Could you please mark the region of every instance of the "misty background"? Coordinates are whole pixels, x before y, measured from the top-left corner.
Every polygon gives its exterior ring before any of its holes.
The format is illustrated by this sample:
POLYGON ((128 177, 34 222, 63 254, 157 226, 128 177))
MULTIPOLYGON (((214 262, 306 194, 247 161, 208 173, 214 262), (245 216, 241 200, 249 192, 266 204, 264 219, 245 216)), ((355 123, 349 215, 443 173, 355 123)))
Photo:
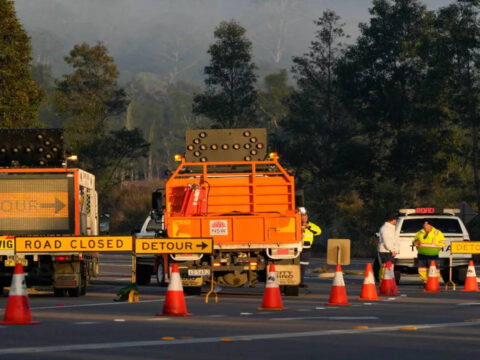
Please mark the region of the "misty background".
MULTIPOLYGON (((369 17, 368 8, 372 6, 370 0, 135 0, 15 0, 17 14, 31 38, 34 60, 51 64, 55 78, 69 71, 63 59, 75 44, 86 42, 93 44, 99 41, 104 43, 115 60, 120 71, 120 80, 124 83, 142 73, 153 73, 162 81, 173 83, 180 80, 199 84, 203 79, 203 67, 208 64, 207 48, 213 41, 213 31, 222 20, 236 19, 247 31, 247 37, 253 42, 253 60, 259 68, 258 73, 260 77, 283 68, 290 69, 292 56, 299 56, 306 52, 315 32, 314 20, 321 16, 324 10, 331 9, 341 16, 345 32, 354 40, 358 34, 358 22, 367 22, 369 17)), ((430 10, 449 4, 451 0, 429 0, 424 2, 430 10)))

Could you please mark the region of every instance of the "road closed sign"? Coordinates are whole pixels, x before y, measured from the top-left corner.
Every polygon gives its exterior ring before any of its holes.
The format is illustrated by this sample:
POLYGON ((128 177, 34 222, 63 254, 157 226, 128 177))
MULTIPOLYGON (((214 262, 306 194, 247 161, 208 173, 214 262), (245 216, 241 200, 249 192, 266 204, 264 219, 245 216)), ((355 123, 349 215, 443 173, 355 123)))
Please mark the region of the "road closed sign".
POLYGON ((480 254, 480 241, 452 241, 450 244, 452 254, 480 254))
POLYGON ((62 252, 126 252, 133 251, 133 238, 130 236, 96 236, 54 237, 49 236, 45 237, 16 237, 15 241, 16 253, 39 253, 62 252))
POLYGON ((210 238, 141 238, 136 239, 135 254, 158 254, 162 253, 171 254, 209 254, 213 252, 213 240, 210 238))

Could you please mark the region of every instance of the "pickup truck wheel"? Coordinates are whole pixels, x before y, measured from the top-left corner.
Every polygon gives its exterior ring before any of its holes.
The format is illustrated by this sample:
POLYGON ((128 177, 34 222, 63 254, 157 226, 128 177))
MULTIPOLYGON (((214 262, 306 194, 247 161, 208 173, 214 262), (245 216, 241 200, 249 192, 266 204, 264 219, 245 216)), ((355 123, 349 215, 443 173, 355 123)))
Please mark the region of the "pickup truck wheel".
POLYGON ((452 277, 454 282, 459 284, 463 284, 465 283, 468 267, 466 266, 460 266, 454 268, 452 273, 452 277))
POLYGON ((151 272, 151 267, 146 265, 141 264, 137 264, 136 275, 137 284, 140 285, 149 285, 151 280, 151 276, 152 270, 151 272))
POLYGON ((299 286, 292 286, 286 285, 288 286, 284 286, 284 292, 285 296, 298 296, 299 294, 299 286))

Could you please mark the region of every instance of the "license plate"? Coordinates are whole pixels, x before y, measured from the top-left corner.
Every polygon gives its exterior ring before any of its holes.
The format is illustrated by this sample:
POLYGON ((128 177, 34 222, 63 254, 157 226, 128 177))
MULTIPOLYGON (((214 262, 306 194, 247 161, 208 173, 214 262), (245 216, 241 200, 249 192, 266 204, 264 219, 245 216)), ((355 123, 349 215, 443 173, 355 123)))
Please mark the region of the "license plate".
POLYGON ((19 259, 16 261, 13 259, 8 259, 4 261, 5 268, 6 267, 15 267, 15 266, 17 262, 22 264, 23 268, 24 267, 28 266, 28 260, 26 259, 19 259))
POLYGON ((210 269, 189 269, 188 272, 188 276, 192 276, 196 277, 201 276, 209 276, 210 274, 210 269))

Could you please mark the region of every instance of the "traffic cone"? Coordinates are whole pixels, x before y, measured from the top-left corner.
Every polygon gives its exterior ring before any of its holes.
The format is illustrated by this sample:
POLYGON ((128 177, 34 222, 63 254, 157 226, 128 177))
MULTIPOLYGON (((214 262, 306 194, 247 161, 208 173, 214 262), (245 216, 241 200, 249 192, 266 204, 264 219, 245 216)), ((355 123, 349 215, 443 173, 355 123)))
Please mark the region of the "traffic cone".
POLYGON ((384 268, 384 275, 381 281, 380 288, 380 295, 383 296, 397 296, 398 294, 398 289, 395 280, 394 272, 393 267, 393 263, 390 261, 388 261, 383 264, 384 268))
POLYGON ((181 279, 179 272, 178 266, 175 262, 172 267, 170 281, 165 299, 163 310, 163 314, 157 314, 157 316, 192 316, 192 314, 187 313, 187 310, 183 290, 181 279))
POLYGON ((342 272, 341 265, 337 263, 335 274, 333 279, 333 283, 329 302, 325 305, 343 305, 345 306, 350 305, 348 302, 345 285, 342 272))
POLYGON ((477 292, 479 291, 477 279, 474 264, 472 260, 470 260, 469 263, 466 277, 464 287, 465 288, 460 291, 469 292, 477 292))
POLYGON ((371 263, 367 263, 365 273, 364 280, 362 288, 360 298, 359 296, 358 300, 379 300, 376 289, 376 287, 371 263))
POLYGON ((31 314, 23 269, 21 264, 17 263, 14 270, 10 291, 4 316, 4 320, 0 324, 1 325, 32 325, 39 324, 39 322, 32 321, 32 317, 31 314))
POLYGON ((428 276, 427 280, 426 287, 423 292, 440 292, 439 278, 435 264, 435 261, 432 260, 428 271, 428 276))
POLYGON ((266 285, 262 305, 262 306, 256 309, 259 311, 269 310, 274 310, 278 311, 283 310, 287 310, 287 308, 284 308, 282 302, 278 281, 278 279, 274 264, 270 264, 268 271, 266 285))

